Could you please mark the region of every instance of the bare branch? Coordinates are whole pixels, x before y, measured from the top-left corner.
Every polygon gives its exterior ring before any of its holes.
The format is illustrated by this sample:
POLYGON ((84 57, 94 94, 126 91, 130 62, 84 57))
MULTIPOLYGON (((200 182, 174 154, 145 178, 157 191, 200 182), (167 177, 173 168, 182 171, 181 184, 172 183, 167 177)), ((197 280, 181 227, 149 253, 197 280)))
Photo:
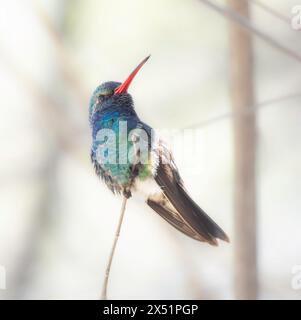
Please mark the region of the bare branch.
POLYGON ((258 28, 251 23, 248 19, 239 14, 225 6, 221 6, 209 0, 198 0, 226 18, 240 25, 241 27, 262 39, 268 44, 290 57, 300 62, 301 62, 301 55, 298 53, 282 44, 272 37, 263 32, 258 28))
POLYGON ((292 99, 299 98, 301 97, 301 92, 297 92, 295 93, 289 94, 279 97, 267 100, 260 103, 254 105, 247 109, 240 112, 227 112, 207 120, 202 121, 188 126, 184 128, 203 128, 224 120, 243 116, 247 114, 256 112, 268 106, 292 99))
POLYGON ((72 55, 68 51, 65 45, 64 40, 61 34, 51 20, 48 15, 37 0, 32 0, 34 10, 36 15, 40 21, 52 44, 56 51, 57 55, 57 60, 60 66, 63 75, 65 79, 72 87, 74 91, 78 96, 80 100, 82 105, 86 105, 89 97, 89 92, 84 88, 86 87, 79 75, 75 67, 74 59, 72 55))
POLYGON ((102 286, 101 300, 107 300, 107 291, 109 275, 110 275, 111 266, 113 259, 116 247, 119 237, 122 224, 125 212, 126 207, 127 199, 126 197, 123 197, 123 200, 121 209, 120 216, 117 228, 115 235, 114 241, 112 246, 111 251, 106 269, 104 280, 103 287, 102 286))
POLYGON ((266 4, 261 2, 262 1, 254 0, 244 0, 247 1, 262 9, 264 11, 268 13, 276 18, 277 18, 285 22, 286 23, 290 24, 291 21, 289 17, 283 14, 278 11, 277 11, 266 4))

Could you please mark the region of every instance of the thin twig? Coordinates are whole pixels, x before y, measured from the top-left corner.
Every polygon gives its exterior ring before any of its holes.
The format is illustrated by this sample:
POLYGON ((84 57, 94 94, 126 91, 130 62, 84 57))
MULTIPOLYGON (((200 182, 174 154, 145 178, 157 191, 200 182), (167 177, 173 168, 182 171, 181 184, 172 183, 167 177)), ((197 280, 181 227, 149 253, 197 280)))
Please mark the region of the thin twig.
POLYGON ((106 269, 104 280, 103 287, 102 286, 101 300, 107 300, 107 293, 108 281, 110 273, 111 266, 115 251, 116 246, 119 238, 121 228, 123 220, 126 207, 127 199, 124 195, 123 200, 120 215, 119 221, 115 235, 114 241, 112 246, 111 251, 106 269))
POLYGON ((212 9, 226 18, 240 25, 244 29, 253 34, 257 36, 273 47, 277 49, 285 54, 298 61, 301 62, 301 56, 298 52, 291 49, 287 47, 255 26, 246 18, 225 6, 221 6, 216 3, 209 0, 199 0, 199 1, 212 9))
POLYGON ((67 83, 69 83, 80 100, 82 105, 86 105, 87 101, 89 101, 89 92, 86 88, 86 85, 82 79, 79 74, 80 74, 76 67, 76 62, 73 55, 68 52, 63 35, 59 31, 41 4, 36 0, 32 0, 32 7, 36 15, 48 36, 51 43, 57 54, 57 61, 62 71, 62 74, 67 83))
POLYGON ((75 131, 83 137, 87 134, 80 128, 71 123, 69 118, 61 115, 64 108, 64 105, 60 103, 50 95, 46 93, 44 89, 34 81, 30 74, 25 72, 12 58, 8 51, 0 44, 0 63, 3 63, 12 73, 16 78, 17 81, 26 89, 27 93, 31 95, 36 102, 34 104, 38 109, 39 112, 43 112, 43 118, 51 127, 51 131, 54 135, 56 139, 60 144, 62 148, 67 150, 74 154, 78 160, 81 160, 78 155, 79 151, 78 147, 81 144, 76 142, 72 138, 73 131, 75 131))
POLYGON ((251 106, 244 111, 242 112, 227 112, 211 118, 206 120, 189 125, 184 128, 185 129, 197 128, 201 128, 209 126, 217 122, 228 119, 233 119, 240 116, 243 116, 257 112, 258 110, 271 105, 291 99, 300 98, 301 96, 301 92, 295 92, 297 93, 288 94, 280 97, 267 100, 251 106))
POLYGON ((283 14, 264 3, 260 2, 262 1, 254 0, 245 0, 259 7, 263 10, 276 18, 277 18, 285 22, 286 23, 290 24, 290 18, 286 15, 283 14))

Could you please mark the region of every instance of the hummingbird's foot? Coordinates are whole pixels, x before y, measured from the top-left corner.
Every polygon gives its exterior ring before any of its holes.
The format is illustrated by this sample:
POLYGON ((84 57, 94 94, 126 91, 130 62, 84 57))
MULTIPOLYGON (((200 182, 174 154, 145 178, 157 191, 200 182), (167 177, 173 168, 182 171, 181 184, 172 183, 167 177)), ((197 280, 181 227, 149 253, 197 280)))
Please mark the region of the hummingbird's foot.
POLYGON ((131 192, 129 188, 124 188, 122 194, 123 192, 123 196, 128 199, 132 196, 131 192))

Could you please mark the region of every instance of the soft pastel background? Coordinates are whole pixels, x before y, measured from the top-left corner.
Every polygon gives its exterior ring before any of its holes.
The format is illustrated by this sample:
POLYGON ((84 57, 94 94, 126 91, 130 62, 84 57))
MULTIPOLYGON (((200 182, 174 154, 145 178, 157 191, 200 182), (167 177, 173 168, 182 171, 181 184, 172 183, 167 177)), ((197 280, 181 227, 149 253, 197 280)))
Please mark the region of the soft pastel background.
MULTIPOLYGON (((230 111, 229 78, 228 22, 196 0, 141 1, 137 0, 0 0, 0 88, 1 96, 0 119, 0 264, 6 268, 6 290, 0 290, 1 299, 55 299, 99 299, 104 271, 120 209, 121 199, 112 195, 96 178, 89 160, 90 135, 88 123, 88 96, 99 83, 109 80, 122 81, 141 59, 151 52, 152 56, 130 88, 140 116, 153 127, 171 131, 177 162, 187 186, 197 202, 233 237, 233 142, 231 117, 198 128, 183 146, 184 129, 230 111)), ((133 200, 129 202, 119 244, 112 268, 109 289, 109 298, 233 299, 233 245, 223 244, 216 249, 193 241, 174 230, 141 202, 133 200)), ((301 114, 300 97, 278 101, 258 111, 258 235, 260 286, 259 298, 276 299, 301 299, 301 290, 292 290, 292 266, 301 264, 301 194, 301 114)), ((256 100, 260 102, 300 91, 301 64, 256 39, 255 44, 255 59, 256 100)), ((253 22, 263 30, 297 52, 301 50, 300 31, 293 30, 289 24, 272 17, 254 6, 252 12, 253 22)), ((270 0, 268 4, 290 18, 295 0, 270 0)))

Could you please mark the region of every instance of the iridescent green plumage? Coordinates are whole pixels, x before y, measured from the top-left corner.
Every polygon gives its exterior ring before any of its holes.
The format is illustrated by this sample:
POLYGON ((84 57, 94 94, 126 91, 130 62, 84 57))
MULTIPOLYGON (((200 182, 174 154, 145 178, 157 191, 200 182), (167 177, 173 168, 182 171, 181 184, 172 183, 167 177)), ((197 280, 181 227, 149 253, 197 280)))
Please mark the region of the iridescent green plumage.
POLYGON ((217 239, 229 241, 228 237, 223 231, 190 197, 185 188, 170 151, 161 140, 154 137, 152 128, 142 122, 135 111, 132 98, 127 92, 130 83, 139 70, 148 59, 146 57, 122 84, 117 82, 107 82, 99 86, 94 92, 90 101, 89 118, 92 134, 91 158, 98 176, 102 178, 112 192, 122 194, 127 198, 131 197, 133 190, 137 189, 137 182, 150 181, 156 185, 156 192, 147 191, 146 201, 149 206, 174 227, 183 233, 194 239, 207 242, 213 245, 218 245, 217 239))
POLYGON ((103 84, 96 89, 91 99, 90 108, 90 124, 92 128, 93 136, 93 142, 91 152, 91 158, 96 169, 97 174, 102 177, 112 191, 118 193, 122 192, 129 195, 129 190, 135 178, 143 180, 151 176, 152 172, 151 153, 151 148, 149 148, 148 161, 145 163, 132 164, 138 159, 135 159, 135 144, 129 137, 131 132, 136 129, 145 130, 148 146, 151 146, 151 128, 142 122, 140 120, 134 110, 133 103, 131 96, 126 93, 117 96, 113 95, 114 89, 118 87, 121 83, 111 82, 103 84), (102 138, 107 134, 111 137, 106 140, 102 138), (111 132, 115 135, 110 136, 111 132), (103 156, 101 160, 101 151, 103 156), (105 148, 101 147, 105 144, 105 148))

